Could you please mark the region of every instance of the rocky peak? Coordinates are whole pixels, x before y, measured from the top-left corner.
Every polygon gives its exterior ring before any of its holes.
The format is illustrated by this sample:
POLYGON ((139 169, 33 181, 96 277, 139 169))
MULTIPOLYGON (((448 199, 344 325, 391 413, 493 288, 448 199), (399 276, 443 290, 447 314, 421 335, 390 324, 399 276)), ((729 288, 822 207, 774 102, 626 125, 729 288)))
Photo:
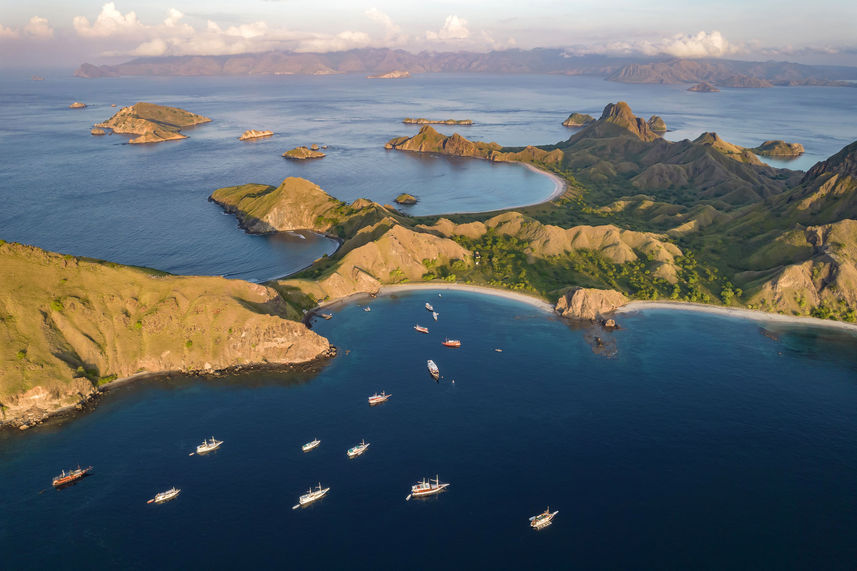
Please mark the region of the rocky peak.
POLYGON ((802 182, 807 182, 827 174, 839 174, 857 179, 857 140, 845 147, 827 160, 816 163, 813 167, 808 170, 802 182))
POLYGON ((637 117, 633 113, 630 107, 626 102, 621 101, 614 104, 610 102, 604 109, 599 122, 604 123, 611 123, 626 129, 644 141, 652 141, 658 138, 658 135, 652 131, 645 120, 637 117))

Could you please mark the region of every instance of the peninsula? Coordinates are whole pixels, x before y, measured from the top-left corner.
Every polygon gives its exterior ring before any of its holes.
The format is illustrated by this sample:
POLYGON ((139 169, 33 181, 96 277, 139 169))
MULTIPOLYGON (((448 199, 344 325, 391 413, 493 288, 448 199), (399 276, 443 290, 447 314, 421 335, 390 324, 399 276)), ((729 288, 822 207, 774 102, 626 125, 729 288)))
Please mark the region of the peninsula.
POLYGON ((143 102, 134 105, 122 108, 108 120, 95 125, 96 128, 109 129, 116 133, 138 135, 129 141, 131 144, 154 143, 188 138, 180 133, 181 129, 209 122, 209 118, 186 111, 182 109, 143 102))
POLYGON ((587 125, 595 121, 595 120, 591 115, 574 112, 563 122, 563 126, 572 127, 582 127, 587 125))

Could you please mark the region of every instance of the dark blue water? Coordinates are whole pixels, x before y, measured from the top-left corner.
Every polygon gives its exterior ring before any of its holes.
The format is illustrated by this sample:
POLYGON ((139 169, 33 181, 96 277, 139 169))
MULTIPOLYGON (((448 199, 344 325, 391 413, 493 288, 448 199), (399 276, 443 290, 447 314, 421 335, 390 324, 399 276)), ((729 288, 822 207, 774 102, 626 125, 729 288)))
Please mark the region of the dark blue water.
POLYGON ((129 384, 108 394, 94 411, 59 426, 0 434, 0 541, 4 568, 158 568, 257 567, 394 569, 465 568, 696 569, 853 569, 857 556, 857 417, 857 337, 851 333, 665 310, 621 316, 622 329, 602 336, 615 352, 611 358, 593 352, 586 329, 574 329, 545 312, 512 300, 449 291, 402 294, 372 301, 368 314, 355 303, 336 309, 334 319, 315 325, 339 347, 339 355, 318 374, 258 374, 213 380, 177 379, 129 384), (411 483, 436 472, 452 486, 435 500, 405 502, 411 483), (76 463, 95 465, 94 475, 63 491, 48 490, 52 475, 76 463), (318 480, 333 490, 312 508, 292 511, 299 494, 318 480), (560 511, 553 525, 540 533, 528 528, 528 518, 549 506, 560 511), (225 441, 221 450, 207 457, 187 456, 203 438, 212 435, 225 441), (148 497, 173 485, 184 490, 174 502, 147 506, 148 497), (372 445, 362 457, 349 461, 344 452, 364 437, 372 445), (381 388, 393 394, 389 402, 370 409, 365 398, 381 388), (437 385, 425 371, 425 359, 435 359, 446 379, 437 385), (299 446, 317 436, 323 442, 317 450, 303 455, 299 446), (439 322, 432 322, 422 306, 429 299, 440 312, 439 322), (461 350, 441 347, 445 335, 462 339, 461 350), (430 325, 429 336, 412 331, 415 321, 430 325))
MULTIPOLYGON (((516 165, 423 156, 383 150, 383 144, 393 136, 414 134, 419 127, 401 124, 403 117, 471 118, 476 125, 455 128, 467 137, 513 145, 552 143, 566 139, 573 132, 560 124, 572 110, 599 115, 605 103, 625 99, 639 116, 662 115, 671 130, 668 139, 694 138, 704 131, 716 131, 726 140, 751 147, 770 137, 803 143, 808 153, 787 166, 804 169, 853 141, 857 114, 853 90, 830 88, 727 89, 715 94, 688 93, 685 86, 628 85, 584 77, 524 75, 421 75, 398 81, 368 80, 361 76, 201 78, 131 78, 87 80, 49 76, 45 81, 32 82, 26 77, 5 76, 0 83, 0 193, 5 207, 0 211, 0 238, 33 244, 47 249, 188 274, 214 274, 260 280, 291 273, 336 248, 334 242, 310 235, 307 239, 251 236, 238 229, 235 220, 205 199, 217 187, 252 182, 276 184, 287 176, 306 176, 343 201, 364 197, 388 204, 402 191, 417 195, 421 202, 407 210, 414 214, 492 210, 538 202, 554 191, 551 180, 516 165), (213 118, 214 122, 185 132, 191 139, 154 145, 126 145, 126 136, 91 137, 90 125, 108 118, 117 110, 109 104, 127 105, 141 100, 179 106, 213 118), (288 162, 279 156, 290 147, 315 143, 329 145, 327 158, 307 163, 288 162), (256 142, 238 142, 237 137, 248 128, 273 129, 277 136, 256 142), (91 105, 83 111, 66 108, 75 99, 91 105)), ((450 133, 454 128, 438 125, 440 132, 450 133)))

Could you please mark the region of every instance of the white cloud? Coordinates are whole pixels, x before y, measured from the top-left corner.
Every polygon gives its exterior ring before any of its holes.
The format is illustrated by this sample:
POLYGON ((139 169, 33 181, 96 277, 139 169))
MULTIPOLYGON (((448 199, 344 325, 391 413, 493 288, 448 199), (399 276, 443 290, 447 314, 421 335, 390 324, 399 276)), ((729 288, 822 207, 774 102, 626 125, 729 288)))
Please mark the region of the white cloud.
POLYGON ((43 39, 52 38, 54 34, 54 30, 49 24, 47 19, 34 15, 24 27, 23 30, 26 35, 32 38, 43 39))
POLYGON ((176 27, 180 20, 183 18, 184 14, 180 11, 174 8, 170 8, 168 12, 168 17, 164 21, 164 25, 167 27, 176 27))
POLYGON ((268 31, 267 23, 260 21, 249 24, 243 24, 239 26, 232 26, 227 29, 225 33, 229 36, 240 37, 245 39, 249 39, 264 36, 268 31))
POLYGON ((440 40, 463 40, 468 38, 470 33, 467 27, 467 21, 458 17, 457 15, 448 15, 443 26, 438 32, 426 31, 426 38, 433 41, 440 40))
POLYGON ((0 39, 10 39, 19 38, 20 34, 18 30, 8 27, 6 27, 0 24, 0 39))
POLYGON ((684 35, 680 34, 660 41, 651 46, 653 53, 664 53, 678 57, 687 58, 721 57, 737 50, 729 44, 719 31, 708 32, 701 31, 694 35, 684 35))
POLYGON ((129 54, 139 56, 158 56, 163 55, 167 52, 168 46, 167 42, 165 40, 158 38, 153 39, 153 40, 142 43, 129 54))
POLYGON ((334 36, 318 34, 311 38, 300 41, 299 46, 296 51, 303 52, 319 52, 340 51, 357 48, 365 47, 371 43, 371 38, 365 32, 348 31, 344 31, 334 36))
POLYGON ((379 24, 383 27, 385 36, 385 42, 387 45, 396 44, 402 44, 407 41, 407 37, 403 32, 401 27, 395 23, 389 15, 373 7, 365 11, 365 15, 371 20, 379 24))
POLYGON ((131 11, 124 15, 117 9, 113 1, 103 5, 100 13, 92 25, 85 16, 77 16, 73 18, 73 25, 78 34, 83 37, 108 37, 118 35, 126 36, 133 35, 138 35, 144 31, 145 27, 137 17, 135 12, 131 11))

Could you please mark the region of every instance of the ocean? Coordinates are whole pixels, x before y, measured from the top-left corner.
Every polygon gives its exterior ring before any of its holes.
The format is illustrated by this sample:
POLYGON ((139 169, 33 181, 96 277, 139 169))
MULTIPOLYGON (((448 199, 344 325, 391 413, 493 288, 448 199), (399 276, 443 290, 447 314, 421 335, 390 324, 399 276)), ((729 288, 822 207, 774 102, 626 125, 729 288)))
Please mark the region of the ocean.
MULTIPOLYGON (((655 568, 854 569, 857 520, 857 337, 848 331, 672 310, 650 310, 620 316, 621 329, 609 334, 571 325, 530 305, 473 292, 406 292, 370 301, 371 313, 358 301, 338 307, 333 319, 313 324, 339 348, 338 357, 312 371, 249 374, 213 379, 181 377, 134 382, 113 389, 90 411, 20 433, 0 432, 0 567, 12 569, 259 567, 318 568, 655 568), (436 474, 451 487, 436 499, 404 501, 412 483, 436 474), (51 477, 76 464, 95 466, 93 475, 62 491, 51 489, 51 477), (299 495, 318 482, 331 487, 330 495, 307 509, 291 510, 299 495), (528 518, 549 507, 560 512, 553 525, 538 533, 529 528, 528 518), (207 457, 187 456, 204 437, 224 439, 224 447, 207 457), (149 506, 145 500, 173 485, 183 489, 177 500, 149 506), (344 452, 363 438, 372 445, 363 456, 349 461, 344 452), (365 399, 380 389, 393 395, 388 403, 370 408, 365 399), (426 372, 426 359, 437 361, 444 378, 436 384, 426 372), (463 340, 460 350, 439 345, 446 335, 463 340), (304 455, 299 446, 318 436, 319 449, 304 455), (422 306, 428 300, 441 314, 436 324, 422 306), (429 336, 413 331, 416 322, 431 328, 429 336)), ((639 116, 661 115, 674 141, 714 130, 727 141, 750 147, 770 138, 802 143, 808 152, 787 166, 804 170, 853 141, 857 114, 851 89, 811 87, 688 93, 685 86, 626 85, 594 78, 557 76, 425 75, 390 82, 354 76, 303 77, 74 79, 48 76, 42 83, 7 75, 0 81, 1 237, 57 251, 186 274, 222 275, 260 281, 288 274, 335 250, 336 242, 310 233, 248 236, 207 197, 217 187, 252 182, 277 184, 287 176, 304 176, 344 201, 364 197, 386 203, 403 191, 420 197, 413 214, 492 210, 541 201, 554 190, 549 178, 518 166, 384 151, 384 141, 419 129, 400 122, 405 117, 473 119, 472 127, 437 126, 439 131, 509 145, 553 143, 573 133, 560 124, 572 110, 597 115, 606 103, 625 100, 639 116), (187 131, 188 140, 143 146, 129 145, 125 136, 92 137, 91 125, 136 100, 179 106, 215 121, 187 131), (302 165, 279 157, 289 147, 328 144, 327 158, 302 165), (275 130, 274 138, 249 143, 236 140, 246 128, 275 130), (66 108, 75 99, 90 104, 84 111, 66 108)))

